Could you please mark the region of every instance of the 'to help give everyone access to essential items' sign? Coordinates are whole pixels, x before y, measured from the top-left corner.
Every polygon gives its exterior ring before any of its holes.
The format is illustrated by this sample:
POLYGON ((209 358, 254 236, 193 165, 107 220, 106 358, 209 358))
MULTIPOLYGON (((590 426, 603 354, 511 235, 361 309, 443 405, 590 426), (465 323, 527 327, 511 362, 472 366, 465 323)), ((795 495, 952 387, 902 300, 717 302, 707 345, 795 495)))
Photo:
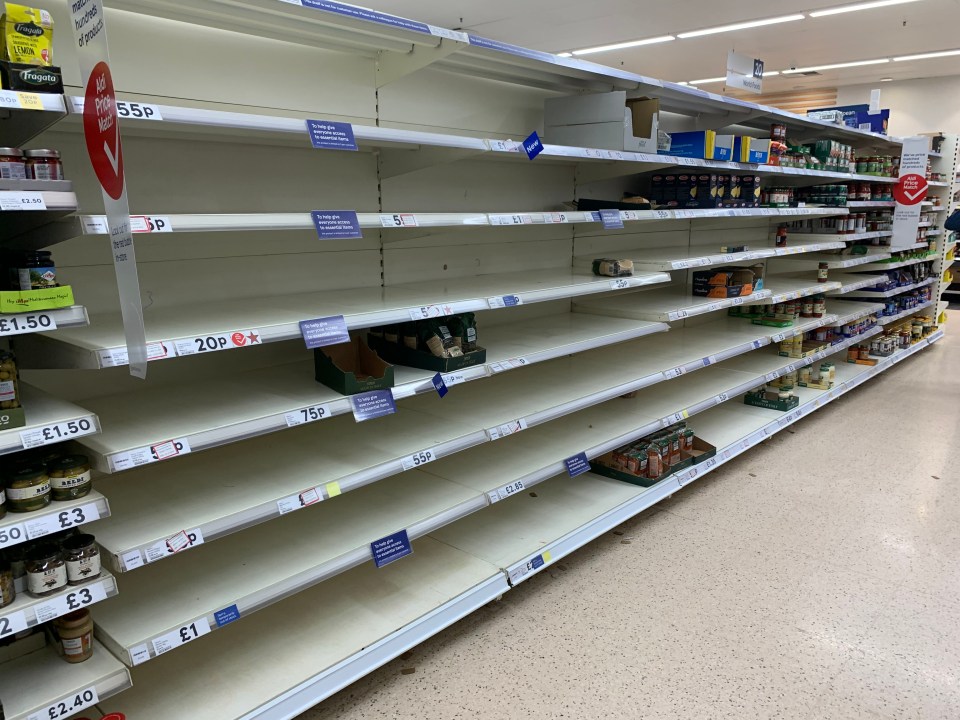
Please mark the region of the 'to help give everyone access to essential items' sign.
POLYGON ((928 139, 923 137, 912 137, 904 139, 901 159, 899 181, 893 192, 897 203, 894 211, 893 234, 890 247, 895 250, 908 248, 916 244, 921 212, 921 202, 925 199, 928 188, 926 177, 926 170, 928 155, 928 139))

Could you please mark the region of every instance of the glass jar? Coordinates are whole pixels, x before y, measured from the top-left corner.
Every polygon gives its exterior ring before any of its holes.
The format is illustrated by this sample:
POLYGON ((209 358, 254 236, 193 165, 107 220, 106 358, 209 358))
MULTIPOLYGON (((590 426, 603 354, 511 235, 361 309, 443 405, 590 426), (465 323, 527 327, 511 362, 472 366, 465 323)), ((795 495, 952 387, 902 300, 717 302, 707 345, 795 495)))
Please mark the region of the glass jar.
POLYGON ((52 499, 59 501, 78 499, 88 494, 92 488, 91 475, 91 467, 87 457, 83 455, 70 455, 58 460, 48 466, 48 473, 50 480, 52 499))
POLYGON ((0 179, 26 179, 26 165, 23 152, 19 148, 5 147, 0 147, 0 179))
POLYGON ((89 610, 82 609, 57 618, 54 622, 54 626, 60 641, 61 650, 64 660, 71 663, 83 662, 93 656, 93 621, 89 610))
POLYGON ((38 597, 43 597, 55 593, 68 584, 66 565, 61 550, 56 544, 46 543, 33 548, 26 554, 25 563, 28 593, 38 597))
POLYGON ((30 466, 13 472, 5 481, 6 489, 6 497, 8 509, 13 512, 30 512, 42 509, 51 503, 50 482, 45 469, 34 466, 30 466))
POLYGON ((784 401, 789 400, 793 395, 793 385, 783 384, 778 389, 778 396, 779 400, 784 401))
POLYGON ((38 290, 58 287, 55 263, 51 251, 26 251, 14 260, 14 266, 10 268, 10 289, 22 291, 38 290))
POLYGON ((62 543, 63 551, 67 569, 68 585, 79 585, 99 577, 101 572, 101 563, 99 549, 92 534, 81 534, 69 538, 62 543))
POLYGON ((16 599, 16 593, 12 566, 8 557, 2 556, 0 559, 0 608, 9 606, 16 599))
POLYGON ((64 180, 63 168, 59 151, 51 149, 33 149, 24 151, 24 155, 26 159, 26 166, 27 178, 38 180, 64 180))
POLYGON ((17 365, 15 356, 12 352, 0 349, 0 409, 11 409, 21 407, 17 365))

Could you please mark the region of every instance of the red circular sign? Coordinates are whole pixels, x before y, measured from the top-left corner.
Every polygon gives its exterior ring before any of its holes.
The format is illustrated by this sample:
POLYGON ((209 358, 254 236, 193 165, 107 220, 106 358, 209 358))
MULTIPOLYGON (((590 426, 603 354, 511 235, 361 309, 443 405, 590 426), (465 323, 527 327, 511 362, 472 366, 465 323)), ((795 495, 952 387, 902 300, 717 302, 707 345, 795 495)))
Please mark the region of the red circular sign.
POLYGON ((121 197, 124 187, 124 170, 114 87, 109 67, 105 62, 100 62, 94 67, 88 79, 85 94, 83 118, 84 132, 88 154, 97 177, 104 191, 115 200, 121 197))
POLYGON ((231 336, 231 340, 235 346, 245 346, 247 339, 243 332, 234 332, 231 336))
POLYGON ((917 174, 908 174, 901 177, 893 192, 894 197, 898 203, 905 205, 917 205, 925 199, 928 189, 928 183, 924 176, 917 174))

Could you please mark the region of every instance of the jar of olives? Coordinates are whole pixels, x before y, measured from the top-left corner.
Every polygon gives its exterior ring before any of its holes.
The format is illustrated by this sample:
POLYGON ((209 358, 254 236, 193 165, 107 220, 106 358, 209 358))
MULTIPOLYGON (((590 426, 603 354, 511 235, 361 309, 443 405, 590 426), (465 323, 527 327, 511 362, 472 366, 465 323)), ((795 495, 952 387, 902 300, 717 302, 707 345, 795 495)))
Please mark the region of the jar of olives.
POLYGON ((0 556, 0 608, 10 605, 16 599, 16 592, 14 583, 13 570, 9 559, 4 556, 0 556))
POLYGON ((25 563, 27 578, 27 589, 30 594, 38 597, 42 597, 52 594, 66 586, 68 582, 67 570, 63 555, 58 545, 51 543, 46 543, 35 547, 26 554, 25 563))
POLYGON ((41 467, 28 466, 12 473, 5 481, 7 505, 9 510, 13 512, 30 512, 42 509, 51 503, 51 492, 50 481, 45 469, 41 467))
POLYGON ((91 489, 91 467, 87 457, 83 455, 70 455, 54 461, 47 466, 53 500, 60 501, 77 499, 87 495, 91 489))
POLYGON ((16 360, 14 354, 5 350, 0 350, 0 409, 9 409, 21 407, 16 360))

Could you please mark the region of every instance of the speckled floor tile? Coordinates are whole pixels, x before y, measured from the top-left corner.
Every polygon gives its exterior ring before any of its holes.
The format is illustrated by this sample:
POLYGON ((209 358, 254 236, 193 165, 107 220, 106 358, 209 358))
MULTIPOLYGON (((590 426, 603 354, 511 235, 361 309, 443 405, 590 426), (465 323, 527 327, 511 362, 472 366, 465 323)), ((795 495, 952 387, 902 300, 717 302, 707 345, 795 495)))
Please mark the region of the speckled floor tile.
POLYGON ((303 714, 299 720, 496 720, 513 718, 634 720, 741 719, 827 720, 960 719, 960 491, 960 335, 946 340, 823 409, 528 580, 504 596, 303 714))

